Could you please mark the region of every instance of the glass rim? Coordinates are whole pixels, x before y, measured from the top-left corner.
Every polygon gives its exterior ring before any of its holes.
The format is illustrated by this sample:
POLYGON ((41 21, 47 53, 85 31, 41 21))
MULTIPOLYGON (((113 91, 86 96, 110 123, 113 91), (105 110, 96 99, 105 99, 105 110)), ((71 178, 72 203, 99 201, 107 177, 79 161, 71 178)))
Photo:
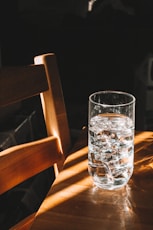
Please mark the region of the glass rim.
POLYGON ((110 90, 100 90, 102 91, 97 91, 93 93, 90 95, 89 96, 89 101, 97 105, 106 106, 104 107, 108 107, 112 106, 110 107, 125 106, 130 105, 134 103, 135 103, 136 99, 135 96, 130 93, 124 91, 110 90), (131 97, 131 101, 127 102, 128 103, 114 104, 116 105, 112 104, 106 104, 97 102, 92 99, 93 96, 97 94, 97 95, 100 94, 105 94, 107 93, 120 94, 128 96, 130 99, 131 97))

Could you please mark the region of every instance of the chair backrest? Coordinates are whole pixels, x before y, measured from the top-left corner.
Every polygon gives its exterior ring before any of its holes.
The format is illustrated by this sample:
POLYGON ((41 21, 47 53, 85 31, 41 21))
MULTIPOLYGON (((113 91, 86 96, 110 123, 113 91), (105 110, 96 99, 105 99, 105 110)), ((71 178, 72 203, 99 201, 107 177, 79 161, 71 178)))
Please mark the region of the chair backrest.
MULTIPOLYGON (((70 150, 71 142, 69 128, 64 100, 60 78, 55 54, 49 53, 34 57, 34 64, 28 65, 29 66, 4 67, 0 69, 0 106, 1 110, 7 106, 37 95, 41 97, 42 106, 47 133, 47 137, 41 138, 43 139, 10 147, 0 152, 0 194, 1 196, 9 190, 35 175, 43 171, 51 166, 55 166, 56 170, 61 170, 65 155, 70 150)), ((28 229, 31 223, 33 216, 26 220, 20 224, 14 229, 28 229)))

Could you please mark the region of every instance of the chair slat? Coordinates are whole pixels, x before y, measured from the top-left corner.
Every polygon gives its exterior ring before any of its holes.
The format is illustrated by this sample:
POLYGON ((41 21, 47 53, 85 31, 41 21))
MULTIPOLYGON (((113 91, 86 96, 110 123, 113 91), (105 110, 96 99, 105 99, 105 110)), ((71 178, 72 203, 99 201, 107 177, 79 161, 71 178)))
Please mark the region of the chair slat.
POLYGON ((30 65, 28 66, 7 67, 5 67, 0 69, 0 107, 2 106, 6 106, 10 104, 11 104, 38 94, 46 90, 48 90, 48 83, 46 78, 46 74, 45 70, 44 65, 30 65))
POLYGON ((52 136, 40 140, 28 143, 15 146, 12 147, 3 151, 4 152, 0 152, 0 170, 1 174, 0 179, 0 194, 1 194, 17 185, 18 184, 32 176, 40 172, 49 167, 62 158, 62 156, 57 138, 52 136))

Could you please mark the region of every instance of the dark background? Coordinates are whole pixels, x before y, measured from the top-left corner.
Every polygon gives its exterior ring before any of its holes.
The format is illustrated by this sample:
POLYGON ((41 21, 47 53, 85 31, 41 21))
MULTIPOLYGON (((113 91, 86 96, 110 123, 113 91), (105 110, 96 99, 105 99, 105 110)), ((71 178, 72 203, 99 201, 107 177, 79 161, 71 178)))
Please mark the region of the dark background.
MULTIPOLYGON (((134 75, 137 68, 148 54, 152 53, 153 49, 153 12, 153 0, 121 0, 122 8, 118 4, 114 6, 110 1, 96 0, 91 11, 87 11, 88 0, 80 1, 40 1, 16 1, 6 0, 1 2, 1 53, 2 65, 16 65, 33 63, 33 56, 46 52, 52 52, 56 53, 62 83, 65 100, 69 118, 70 127, 75 128, 80 128, 87 123, 88 96, 95 91, 107 89, 120 90, 126 91, 135 94, 134 75)), ((144 127, 136 124, 138 129, 144 127)))

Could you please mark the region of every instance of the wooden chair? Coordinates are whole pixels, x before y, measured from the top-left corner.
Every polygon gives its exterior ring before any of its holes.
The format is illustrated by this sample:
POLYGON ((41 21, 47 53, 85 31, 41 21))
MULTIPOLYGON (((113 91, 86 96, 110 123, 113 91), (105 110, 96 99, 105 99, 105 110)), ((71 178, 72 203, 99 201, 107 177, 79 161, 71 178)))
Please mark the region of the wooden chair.
MULTIPOLYGON (((71 138, 63 95, 57 63, 55 54, 51 53, 38 56, 34 58, 34 64, 27 66, 6 67, 0 68, 0 108, 2 109, 14 103, 17 103, 33 96, 40 95, 47 132, 47 137, 34 141, 17 145, 4 150, 0 154, 0 193, 1 197, 9 190, 28 179, 36 175, 54 165, 56 176, 62 168, 64 160, 70 149, 71 145, 71 138)), ((36 213, 33 213, 14 225, 9 229, 30 229, 31 225, 36 213)))

